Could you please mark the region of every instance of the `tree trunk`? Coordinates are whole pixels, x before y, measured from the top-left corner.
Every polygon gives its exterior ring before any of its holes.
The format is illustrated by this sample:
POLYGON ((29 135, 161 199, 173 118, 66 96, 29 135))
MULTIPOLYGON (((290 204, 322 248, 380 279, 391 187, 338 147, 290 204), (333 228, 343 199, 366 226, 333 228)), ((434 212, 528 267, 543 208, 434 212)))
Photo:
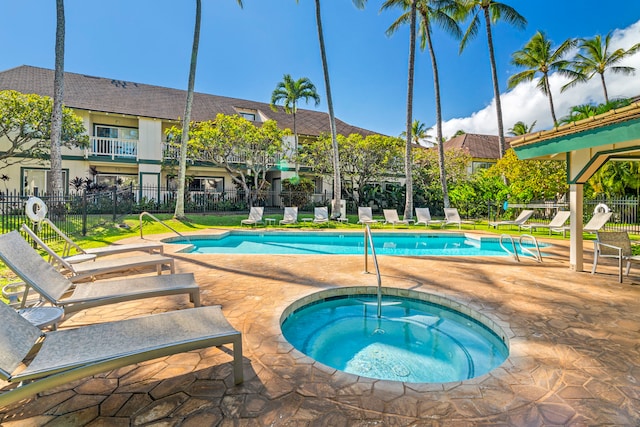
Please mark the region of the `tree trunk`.
POLYGON ((320 49, 322 63, 324 76, 330 125, 332 141, 334 174, 333 179, 333 192, 332 217, 337 217, 340 212, 341 186, 341 181, 339 159, 339 150, 336 131, 335 118, 333 107, 331 92, 329 75, 322 26, 320 7, 320 0, 315 0, 316 12, 316 18, 320 49))
POLYGON ((444 146, 442 132, 442 124, 441 103, 439 81, 439 75, 435 53, 432 42, 430 31, 430 27, 428 18, 425 13, 423 16, 423 20, 425 24, 425 32, 432 64, 434 84, 434 90, 436 106, 436 135, 438 147, 438 157, 440 177, 441 186, 443 194, 443 202, 445 208, 449 208, 450 204, 447 185, 445 165, 445 159, 444 146))
POLYGON ((179 165, 179 174, 177 198, 174 219, 185 219, 184 204, 186 180, 186 168, 187 152, 189 137, 189 129, 195 82, 198 51, 200 33, 201 13, 201 0, 196 0, 196 14, 193 43, 192 49, 185 111, 183 121, 180 156, 179 165))
POLYGON ((299 146, 297 130, 296 125, 296 113, 297 107, 295 103, 294 102, 293 109, 293 121, 294 143, 294 150, 295 172, 295 176, 298 177, 299 172, 298 149, 299 146))
POLYGON ((609 102, 608 93, 605 81, 604 73, 601 73, 600 75, 603 87, 604 92, 605 102, 607 105, 609 102))
POLYGON ((549 82, 548 75, 546 72, 543 77, 547 94, 550 106, 550 109, 552 117, 554 127, 557 127, 557 121, 554 108, 552 95, 549 82))
POLYGON ((488 44, 494 92, 494 96, 496 101, 496 107, 498 131, 500 158, 502 158, 507 149, 504 135, 503 122, 499 84, 497 74, 497 70, 493 45, 490 16, 488 7, 484 7, 484 13, 488 44))
POLYGON ((65 31, 64 0, 56 0, 56 15, 57 13, 56 26, 55 59, 54 92, 51 122, 51 135, 50 139, 51 143, 50 164, 51 169, 49 177, 51 188, 51 195, 56 198, 62 196, 63 192, 62 160, 61 149, 63 108, 64 86, 64 55, 65 31))
POLYGON ((410 25, 410 44, 408 70, 407 105, 406 118, 406 132, 405 155, 405 168, 406 192, 404 214, 404 220, 413 219, 413 191, 412 168, 412 122, 414 73, 415 55, 416 21, 416 0, 411 0, 410 25))

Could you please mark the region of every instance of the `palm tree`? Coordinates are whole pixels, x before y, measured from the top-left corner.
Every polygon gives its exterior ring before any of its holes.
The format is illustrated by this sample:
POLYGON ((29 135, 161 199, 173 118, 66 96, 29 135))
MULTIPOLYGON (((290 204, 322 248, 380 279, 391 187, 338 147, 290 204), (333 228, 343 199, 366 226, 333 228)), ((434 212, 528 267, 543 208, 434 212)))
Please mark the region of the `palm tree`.
MULTIPOLYGON (((333 105, 330 84, 322 24, 320 5, 320 0, 315 0, 316 23, 320 48, 321 59, 325 84, 326 95, 330 125, 331 136, 332 140, 333 164, 334 173, 333 176, 333 191, 332 216, 336 217, 340 211, 341 186, 341 182, 339 162, 339 151, 333 105)), ((352 0, 354 5, 360 9, 364 7, 366 0, 352 0)))
MULTIPOLYGON (((189 136, 189 131, 191 112, 193 100, 197 60, 200 33, 201 15, 201 0, 196 0, 196 12, 192 50, 191 55, 187 94, 181 135, 181 145, 179 165, 177 198, 174 218, 179 219, 184 219, 184 200, 186 181, 186 165, 189 136)), ((242 7, 242 0, 236 0, 240 7, 242 7)))
POLYGON ((534 121, 531 125, 527 125, 527 124, 521 121, 519 121, 514 124, 512 128, 509 129, 509 134, 513 136, 517 136, 524 135, 528 134, 532 132, 537 122, 538 121, 534 121))
POLYGON ((460 53, 464 50, 469 40, 478 34, 480 24, 480 13, 482 12, 484 19, 487 37, 492 76, 497 117, 500 156, 502 157, 506 151, 506 145, 504 135, 499 85, 497 75, 497 67, 496 67, 491 24, 503 20, 519 28, 524 28, 527 22, 525 18, 521 15, 512 7, 494 0, 459 0, 462 7, 458 18, 463 20, 470 16, 472 17, 469 25, 462 39, 460 46, 460 53))
MULTIPOLYGON (((428 133, 429 129, 426 124, 417 120, 413 120, 412 129, 412 142, 415 144, 419 144, 420 140, 429 139, 433 137, 428 133)), ((401 138, 406 139, 406 131, 403 131, 400 136, 401 138)))
POLYGON ((64 55, 65 31, 64 0, 56 0, 56 15, 57 13, 56 26, 55 59, 54 89, 53 104, 51 120, 51 134, 50 139, 51 143, 50 164, 51 172, 50 177, 51 191, 53 196, 57 197, 62 195, 63 191, 62 158, 61 150, 64 85, 64 55))
POLYGON ((537 31, 534 35, 525 45, 522 50, 517 51, 512 54, 512 64, 528 69, 510 77, 508 81, 508 86, 510 90, 522 82, 532 81, 537 73, 543 73, 537 85, 537 87, 548 97, 553 123, 557 127, 557 122, 549 80, 549 72, 557 72, 563 75, 570 75, 565 70, 569 64, 569 61, 562 59, 570 49, 576 46, 577 41, 573 39, 567 39, 559 46, 555 50, 551 48, 552 43, 543 32, 537 31))
MULTIPOLYGON (((298 152, 298 136, 296 126, 296 113, 298 100, 303 99, 307 102, 312 98, 315 102, 316 107, 320 102, 320 98, 313 83, 306 77, 301 78, 296 81, 288 74, 285 74, 282 82, 279 82, 272 94, 270 107, 275 111, 277 110, 276 104, 282 103, 284 109, 287 114, 292 114, 293 118, 294 148, 295 156, 298 152)), ((296 177, 299 170, 298 161, 296 159, 296 177)))
POLYGON ((410 10, 391 25, 387 31, 388 35, 393 33, 401 23, 407 22, 408 19, 410 30, 408 70, 406 123, 405 162, 405 188, 406 194, 405 200, 404 219, 413 219, 413 190, 412 167, 413 158, 412 155, 412 132, 413 90, 414 80, 415 58, 416 23, 417 7, 417 0, 387 0, 382 4, 381 11, 395 6, 399 6, 410 10))
POLYGON ((626 57, 636 53, 640 48, 640 43, 635 44, 630 48, 626 50, 621 48, 609 53, 609 46, 611 37, 611 33, 606 35, 604 41, 600 35, 596 35, 593 39, 580 39, 579 44, 579 52, 572 61, 572 70, 569 71, 573 80, 562 87, 562 91, 572 87, 579 83, 583 83, 589 80, 597 74, 601 75, 600 76, 604 92, 605 102, 608 104, 609 100, 604 73, 608 70, 616 74, 631 75, 635 70, 633 67, 616 65, 626 57))

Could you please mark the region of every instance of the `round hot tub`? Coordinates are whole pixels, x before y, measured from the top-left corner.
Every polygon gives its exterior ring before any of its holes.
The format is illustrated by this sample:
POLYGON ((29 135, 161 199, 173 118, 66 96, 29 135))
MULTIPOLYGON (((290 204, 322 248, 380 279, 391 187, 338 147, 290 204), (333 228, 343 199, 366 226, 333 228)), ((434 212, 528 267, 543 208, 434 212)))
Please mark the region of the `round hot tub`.
POLYGON ((453 382, 480 376, 498 367, 509 356, 508 343, 503 330, 486 316, 445 298, 426 293, 394 288, 383 288, 378 317, 377 287, 347 287, 318 292, 295 302, 286 309, 281 317, 281 326, 284 337, 299 351, 323 364, 348 373, 370 378, 418 383, 453 382))

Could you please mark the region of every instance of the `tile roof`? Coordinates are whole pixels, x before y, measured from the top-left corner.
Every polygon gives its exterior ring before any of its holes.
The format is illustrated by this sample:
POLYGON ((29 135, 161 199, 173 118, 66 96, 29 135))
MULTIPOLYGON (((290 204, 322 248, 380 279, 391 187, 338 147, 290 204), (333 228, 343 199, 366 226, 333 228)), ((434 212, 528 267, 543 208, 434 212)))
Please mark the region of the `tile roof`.
POLYGON ((444 143, 445 150, 456 149, 462 149, 468 151, 472 158, 487 159, 500 159, 499 149, 498 136, 494 135, 468 134, 461 134, 450 139, 444 143))
MULTIPOLYGON (((65 72, 64 104, 68 107, 90 111, 114 113, 167 120, 178 120, 184 113, 186 91, 182 90, 80 74, 65 72)), ((277 121, 279 127, 293 129, 293 118, 280 107, 274 112, 267 103, 200 93, 195 92, 192 110, 192 120, 201 121, 213 119, 219 113, 230 115, 239 113, 238 109, 255 110, 263 116, 277 121)), ((53 97, 54 70, 24 65, 0 72, 0 90, 14 90, 24 93, 33 93, 53 97)), ((328 113, 299 109, 296 116, 297 131, 301 135, 317 135, 330 132, 328 113)), ((365 136, 376 132, 350 125, 336 118, 336 127, 339 134, 348 135, 356 132, 365 136)))

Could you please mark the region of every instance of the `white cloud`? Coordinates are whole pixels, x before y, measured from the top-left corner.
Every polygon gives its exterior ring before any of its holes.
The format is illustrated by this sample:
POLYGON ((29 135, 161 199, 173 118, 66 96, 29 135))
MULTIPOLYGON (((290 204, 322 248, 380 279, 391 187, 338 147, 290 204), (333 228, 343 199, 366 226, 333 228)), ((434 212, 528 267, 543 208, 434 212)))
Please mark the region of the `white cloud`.
MULTIPOLYGON (((505 135, 516 121, 521 121, 529 125, 537 120, 535 130, 550 129, 552 124, 549 101, 536 86, 538 80, 520 84, 512 90, 501 95, 501 101, 505 135)), ((600 78, 596 76, 586 83, 577 85, 561 94, 560 89, 568 81, 565 77, 555 74, 550 74, 550 83, 557 120, 568 114, 569 109, 573 106, 592 102, 599 103, 604 102, 604 94, 600 78)), ((463 130, 468 133, 489 134, 497 135, 497 123, 494 98, 491 103, 486 107, 474 113, 469 117, 451 119, 443 122, 443 133, 447 138, 453 135, 457 130, 463 130)), ((609 99, 613 99, 621 97, 630 97, 640 95, 640 78, 630 75, 616 74, 609 72, 605 72, 605 76, 609 99)), ((640 41, 640 21, 624 29, 616 30, 612 33, 610 48, 614 50, 620 48, 627 49, 640 41)), ((620 65, 629 66, 636 69, 636 74, 640 72, 640 51, 624 60, 620 65)))

